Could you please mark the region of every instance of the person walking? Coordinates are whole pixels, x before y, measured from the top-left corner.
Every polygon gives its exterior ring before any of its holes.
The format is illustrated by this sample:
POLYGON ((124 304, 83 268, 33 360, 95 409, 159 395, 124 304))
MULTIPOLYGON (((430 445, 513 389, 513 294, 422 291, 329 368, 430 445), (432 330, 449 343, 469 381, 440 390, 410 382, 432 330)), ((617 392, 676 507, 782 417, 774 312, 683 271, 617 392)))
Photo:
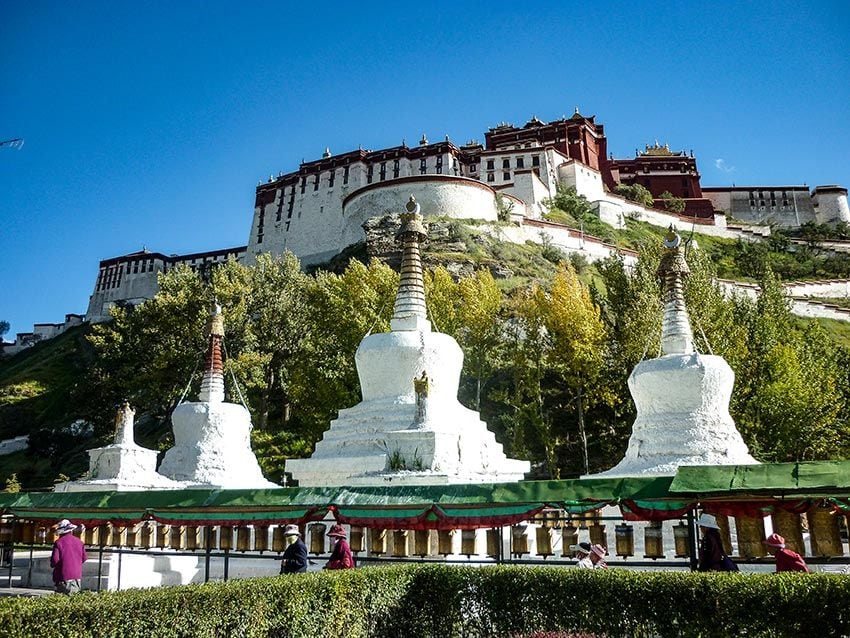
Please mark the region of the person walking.
POLYGON ((78 527, 67 519, 62 519, 55 527, 60 537, 54 542, 50 563, 53 568, 53 580, 56 593, 68 595, 81 591, 82 567, 88 558, 82 541, 72 533, 78 527))
POLYGON ((340 524, 335 524, 328 533, 327 536, 335 541, 333 550, 325 568, 329 570, 344 569, 355 568, 355 561, 346 538, 346 533, 344 527, 340 524))
POLYGON ((802 557, 797 553, 791 550, 785 548, 785 538, 776 533, 772 533, 764 542, 769 554, 775 557, 775 561, 776 573, 792 571, 799 572, 810 572, 810 570, 802 557))
POLYGON ((591 544, 587 542, 582 542, 576 545, 571 545, 570 549, 578 559, 576 566, 578 568, 593 568, 594 565, 590 557, 591 551, 591 544))
POLYGON ((738 566, 725 554, 715 516, 704 513, 699 518, 698 523, 702 537, 699 553, 698 571, 738 571, 738 566))
POLYGON ((288 545, 283 555, 282 560, 280 574, 303 573, 307 571, 308 558, 308 554, 306 545, 302 539, 300 530, 297 525, 292 524, 285 526, 284 533, 288 545))

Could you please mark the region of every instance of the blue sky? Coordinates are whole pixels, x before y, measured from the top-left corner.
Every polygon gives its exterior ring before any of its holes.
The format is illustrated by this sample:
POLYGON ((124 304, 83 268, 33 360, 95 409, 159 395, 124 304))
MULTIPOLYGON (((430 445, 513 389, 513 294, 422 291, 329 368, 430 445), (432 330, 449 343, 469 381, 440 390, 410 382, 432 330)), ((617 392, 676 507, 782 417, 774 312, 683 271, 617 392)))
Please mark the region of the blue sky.
POLYGON ((23 149, 0 148, 0 318, 12 323, 10 334, 31 329, 32 322, 61 321, 65 312, 84 312, 100 260, 143 248, 177 254, 246 244, 257 181, 320 156, 326 145, 336 152, 416 142, 422 132, 463 142, 503 120, 522 124, 533 114, 545 120, 571 114, 575 105, 604 124, 611 152, 622 158, 656 139, 676 149, 694 149, 705 185, 850 183, 850 2, 695 3, 685 2, 536 3, 363 3, 83 2, 29 2, 10 0, 0 4, 0 139, 25 137, 23 149))

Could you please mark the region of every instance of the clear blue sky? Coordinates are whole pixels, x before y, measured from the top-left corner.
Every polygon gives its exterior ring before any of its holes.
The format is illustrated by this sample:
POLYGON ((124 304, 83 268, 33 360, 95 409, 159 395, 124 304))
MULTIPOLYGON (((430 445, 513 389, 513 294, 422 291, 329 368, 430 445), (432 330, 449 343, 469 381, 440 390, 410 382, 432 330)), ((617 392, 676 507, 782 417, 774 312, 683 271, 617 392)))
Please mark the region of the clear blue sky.
POLYGON ((528 3, 392 3, 48 2, 9 0, 0 4, 0 139, 25 137, 22 150, 0 149, 0 318, 12 323, 11 333, 29 330, 33 322, 61 321, 65 312, 85 312, 99 260, 146 247, 166 253, 192 252, 246 244, 257 181, 320 156, 326 145, 336 152, 416 142, 422 132, 463 142, 503 120, 522 124, 533 114, 545 120, 571 114, 576 105, 605 125, 611 152, 623 158, 654 139, 696 152, 704 185, 850 183, 850 2, 697 3, 693 2, 528 3))

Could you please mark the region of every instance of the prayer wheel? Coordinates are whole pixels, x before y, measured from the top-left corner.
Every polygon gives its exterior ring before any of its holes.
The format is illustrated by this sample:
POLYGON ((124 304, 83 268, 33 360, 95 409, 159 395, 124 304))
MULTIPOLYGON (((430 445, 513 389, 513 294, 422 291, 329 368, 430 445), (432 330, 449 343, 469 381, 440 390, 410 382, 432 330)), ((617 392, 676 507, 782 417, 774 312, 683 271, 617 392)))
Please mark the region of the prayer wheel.
POLYGON ((674 535, 675 553, 676 558, 686 558, 690 556, 689 545, 689 533, 687 523, 681 522, 673 528, 674 535))
POLYGON ((601 524, 598 520, 594 520, 592 524, 588 527, 591 544, 597 544, 601 545, 607 549, 608 547, 606 528, 605 524, 601 524))
POLYGON ((729 526, 728 516, 721 514, 717 514, 715 517, 719 530, 718 530, 723 548, 724 552, 728 555, 732 555, 733 549, 731 539, 731 534, 729 526))
POLYGON ((615 526, 615 546, 617 555, 627 558, 634 555, 634 529, 632 525, 624 523, 615 526))
POLYGON ((764 544, 765 536, 763 517, 736 516, 735 519, 737 534, 738 548, 738 555, 743 558, 759 558, 767 555, 766 548, 764 544))
POLYGON ((206 526, 204 528, 203 535, 204 549, 209 549, 213 550, 217 548, 219 544, 220 531, 218 527, 206 526))
POLYGON ((512 553, 519 556, 530 553, 528 545, 528 533, 526 525, 515 525, 511 528, 512 538, 512 553))
POLYGON ((140 541, 139 536, 140 536, 138 526, 134 525, 127 528, 126 533, 125 543, 128 548, 135 548, 139 545, 140 541))
POLYGON ((476 535, 477 530, 473 529, 465 529, 461 531, 461 554, 465 555, 469 557, 477 554, 476 541, 477 533, 476 535))
POLYGON ((101 524, 98 528, 98 547, 105 547, 110 544, 111 526, 107 524, 101 524))
POLYGON ((351 551, 355 553, 364 551, 364 528, 361 526, 350 526, 349 543, 351 551))
POLYGON ((261 552, 268 550, 268 533, 269 527, 264 525, 255 527, 254 532, 254 541, 253 550, 261 552))
POLYGON ((772 516, 773 531, 777 533, 785 538, 786 547, 804 557, 806 551, 802 533, 802 525, 800 515, 780 509, 777 509, 772 516))
POLYGON ((663 547, 663 529, 661 521, 653 521, 647 525, 644 531, 644 557, 654 559, 665 558, 663 547))
POLYGON ((549 527, 542 526, 536 528, 536 554, 545 558, 553 555, 552 544, 552 533, 549 527))
POLYGON ((26 521, 18 519, 16 522, 14 533, 15 541, 24 544, 32 544, 35 542, 36 532, 36 523, 33 521, 26 521))
POLYGON ((373 529, 369 528, 369 553, 373 555, 382 555, 387 553, 387 534, 385 529, 373 529))
POLYGON ((170 526, 168 542, 171 549, 180 550, 186 549, 186 537, 185 533, 186 529, 184 526, 170 526))
POLYGON ((112 526, 110 532, 108 545, 114 548, 119 548, 124 546, 125 542, 124 538, 125 536, 125 528, 122 526, 112 526))
POLYGON ((251 548, 251 529, 247 526, 240 526, 236 528, 236 550, 242 552, 249 551, 251 548))
POLYGON ((438 530, 438 553, 444 557, 453 554, 453 530, 438 530))
POLYGON ((310 552, 319 555, 325 553, 325 538, 326 528, 323 523, 314 523, 309 526, 310 536, 310 552))
POLYGON ((843 545, 841 539, 838 518, 829 508, 817 508, 807 512, 810 534, 811 552, 813 556, 843 556, 843 545))
POLYGON ((0 525, 0 543, 9 543, 13 542, 13 524, 11 519, 5 519, 0 525))
POLYGON ((500 554, 500 544, 501 540, 500 535, 500 529, 488 529, 486 533, 487 547, 487 554, 489 557, 498 558, 500 554))
POLYGON ((408 530, 394 530, 392 535, 393 537, 393 547, 392 556, 401 558, 409 556, 408 543, 408 530))
POLYGON ((272 552, 281 553, 286 549, 286 541, 284 533, 285 526, 276 526, 272 532, 272 552))
POLYGON ((82 538, 84 545, 89 546, 97 546, 99 543, 100 529, 96 526, 86 526, 83 532, 83 538, 82 538))
POLYGON ((430 553, 430 548, 431 530, 414 530, 414 555, 424 557, 430 553))
POLYGON ((201 538, 201 528, 197 526, 186 526, 186 549, 194 551, 202 548, 203 546, 201 538))
POLYGON ((570 546, 578 544, 578 529, 570 519, 562 529, 562 546, 561 557, 571 557, 573 553, 570 546))
POLYGON ((221 526, 219 529, 219 549, 223 551, 233 550, 233 527, 221 526))
POLYGON ((43 525, 38 525, 36 528, 35 543, 40 544, 48 544, 48 534, 49 530, 47 526, 43 525))
POLYGON ((151 549, 154 545, 154 530, 150 522, 142 523, 140 534, 140 546, 144 549, 151 549))
POLYGON ((169 547, 170 537, 170 525, 158 524, 156 528, 156 546, 162 549, 169 547))

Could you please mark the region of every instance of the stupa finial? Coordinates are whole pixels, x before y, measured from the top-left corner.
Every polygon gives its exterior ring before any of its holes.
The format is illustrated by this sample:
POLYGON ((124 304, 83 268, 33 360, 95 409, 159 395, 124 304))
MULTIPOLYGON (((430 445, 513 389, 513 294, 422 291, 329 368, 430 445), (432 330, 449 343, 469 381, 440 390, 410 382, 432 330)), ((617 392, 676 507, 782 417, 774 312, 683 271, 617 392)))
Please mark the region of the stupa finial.
POLYGON ((134 433, 134 418, 135 412, 131 407, 128 401, 124 401, 123 405, 119 409, 116 414, 115 423, 115 434, 114 443, 118 445, 131 446, 135 446, 134 433))
POLYGON ((684 257, 681 238, 671 224, 663 244, 663 251, 657 274, 662 281, 662 292, 664 303, 662 326, 662 354, 690 354, 695 351, 693 336, 683 295, 683 279, 690 271, 684 257))
POLYGON ((430 323, 427 319, 424 290, 423 270, 420 253, 420 243, 428 236, 423 225, 419 206, 412 194, 406 206, 407 212, 401 214, 401 228, 396 236, 397 241, 403 242, 403 250, 399 286, 396 298, 391 326, 392 331, 418 330, 423 331, 430 331, 430 323))
POLYGON ((216 300, 212 305, 210 317, 207 326, 208 342, 205 360, 205 369, 198 400, 204 402, 222 402, 224 398, 224 383, 222 349, 222 344, 224 333, 224 325, 221 307, 216 300))

